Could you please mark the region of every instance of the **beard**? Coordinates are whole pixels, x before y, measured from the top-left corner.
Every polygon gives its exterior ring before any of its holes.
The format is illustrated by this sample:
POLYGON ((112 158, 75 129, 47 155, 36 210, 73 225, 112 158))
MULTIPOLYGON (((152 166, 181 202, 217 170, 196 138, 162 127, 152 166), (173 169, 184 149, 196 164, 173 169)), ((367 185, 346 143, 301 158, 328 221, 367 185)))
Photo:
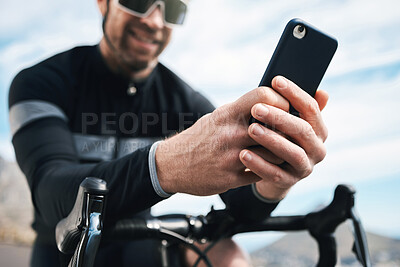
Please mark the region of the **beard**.
POLYGON ((155 65, 154 63, 147 61, 133 60, 129 60, 129 61, 124 58, 120 58, 120 59, 125 67, 130 71, 134 72, 138 72, 146 69, 150 67, 151 66, 155 65))
POLYGON ((150 68, 154 68, 158 62, 158 57, 166 46, 160 46, 159 50, 155 54, 151 55, 147 55, 142 53, 141 51, 131 47, 125 43, 126 44, 121 44, 120 48, 117 52, 117 60, 119 61, 119 65, 125 69, 131 72, 139 72, 150 68))
POLYGON ((127 24, 126 28, 122 31, 109 31, 109 35, 104 32, 104 38, 108 48, 108 57, 117 72, 121 72, 125 75, 131 75, 134 73, 147 72, 146 70, 152 70, 158 64, 158 57, 168 44, 170 39, 170 32, 164 30, 156 36, 139 37, 140 30, 135 31, 133 26, 127 24), (154 39, 153 45, 148 45, 144 44, 149 40, 154 39))

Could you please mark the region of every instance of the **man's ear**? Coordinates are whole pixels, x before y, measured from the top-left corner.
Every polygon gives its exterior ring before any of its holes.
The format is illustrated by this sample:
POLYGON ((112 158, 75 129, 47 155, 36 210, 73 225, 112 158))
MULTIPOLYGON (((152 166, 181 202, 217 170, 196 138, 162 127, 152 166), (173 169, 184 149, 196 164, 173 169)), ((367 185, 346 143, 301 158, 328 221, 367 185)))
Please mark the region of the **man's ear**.
POLYGON ((97 0, 97 3, 100 11, 103 17, 104 17, 107 9, 107 1, 109 0, 97 0))

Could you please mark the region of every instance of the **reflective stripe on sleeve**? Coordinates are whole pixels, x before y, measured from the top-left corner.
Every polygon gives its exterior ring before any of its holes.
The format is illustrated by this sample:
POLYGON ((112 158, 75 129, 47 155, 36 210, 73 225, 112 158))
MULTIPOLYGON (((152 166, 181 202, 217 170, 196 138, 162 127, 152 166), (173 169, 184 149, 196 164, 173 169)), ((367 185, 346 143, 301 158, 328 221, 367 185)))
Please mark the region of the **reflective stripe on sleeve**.
POLYGON ((10 130, 11 128, 12 137, 17 132, 24 126, 34 121, 42 118, 51 117, 56 117, 68 121, 67 117, 63 111, 59 107, 52 103, 40 100, 26 100, 28 101, 23 101, 16 104, 11 107, 9 112, 10 130))

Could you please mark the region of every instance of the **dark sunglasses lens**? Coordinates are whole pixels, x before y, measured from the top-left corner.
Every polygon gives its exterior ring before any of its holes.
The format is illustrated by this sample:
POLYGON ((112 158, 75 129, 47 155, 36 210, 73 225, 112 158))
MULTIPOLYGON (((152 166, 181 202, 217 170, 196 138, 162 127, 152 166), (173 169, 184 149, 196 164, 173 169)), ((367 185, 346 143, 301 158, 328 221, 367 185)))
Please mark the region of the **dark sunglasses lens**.
POLYGON ((180 0, 165 0, 165 21, 172 24, 179 24, 179 25, 183 24, 185 17, 187 9, 187 7, 185 3, 184 3, 180 0))
POLYGON ((118 0, 121 5, 133 11, 143 14, 147 12, 147 11, 152 5, 155 1, 156 0, 118 0))

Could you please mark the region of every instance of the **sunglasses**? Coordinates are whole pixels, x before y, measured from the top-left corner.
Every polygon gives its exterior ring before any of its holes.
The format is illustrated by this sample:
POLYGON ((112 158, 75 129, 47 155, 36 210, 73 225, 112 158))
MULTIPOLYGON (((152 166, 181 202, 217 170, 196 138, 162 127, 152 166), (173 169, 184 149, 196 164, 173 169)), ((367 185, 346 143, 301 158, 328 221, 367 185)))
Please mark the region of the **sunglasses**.
POLYGON ((123 10, 128 13, 139 17, 144 18, 148 16, 153 10, 159 6, 164 15, 163 17, 165 26, 172 27, 176 25, 182 25, 184 21, 187 10, 187 0, 116 0, 117 5, 123 10))

